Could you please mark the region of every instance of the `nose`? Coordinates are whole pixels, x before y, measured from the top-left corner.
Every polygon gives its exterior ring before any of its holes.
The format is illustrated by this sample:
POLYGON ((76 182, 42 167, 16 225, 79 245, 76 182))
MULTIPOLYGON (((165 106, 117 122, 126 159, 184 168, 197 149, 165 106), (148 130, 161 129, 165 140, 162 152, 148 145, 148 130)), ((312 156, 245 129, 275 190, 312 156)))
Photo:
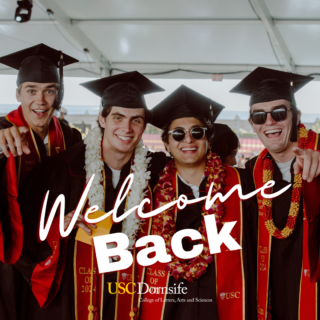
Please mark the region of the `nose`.
POLYGON ((232 166, 238 165, 237 164, 236 156, 234 156, 232 160, 232 166))
POLYGON ((43 92, 39 91, 37 94, 36 98, 36 102, 42 105, 45 105, 46 104, 45 95, 43 92))
POLYGON ((191 135, 189 130, 188 132, 187 130, 186 135, 184 141, 186 143, 190 143, 194 141, 194 140, 191 135))
POLYGON ((272 117, 270 113, 269 114, 268 112, 267 117, 265 124, 268 125, 272 125, 278 122, 276 121, 272 118, 272 117))
POLYGON ((129 120, 125 120, 127 121, 123 121, 122 126, 122 128, 125 133, 129 133, 133 131, 132 128, 131 121, 129 120))

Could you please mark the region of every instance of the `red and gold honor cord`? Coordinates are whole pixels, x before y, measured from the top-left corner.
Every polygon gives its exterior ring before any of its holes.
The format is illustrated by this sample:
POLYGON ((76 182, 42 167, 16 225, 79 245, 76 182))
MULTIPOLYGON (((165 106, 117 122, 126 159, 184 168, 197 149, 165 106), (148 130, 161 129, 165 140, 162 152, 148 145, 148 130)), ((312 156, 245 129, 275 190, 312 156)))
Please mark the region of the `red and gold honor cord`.
MULTIPOLYGON (((273 236, 278 239, 285 239, 291 235, 295 228, 296 224, 297 217, 299 212, 301 195, 302 189, 302 177, 300 173, 294 176, 294 181, 291 198, 291 203, 286 225, 283 230, 279 230, 275 225, 273 220, 272 209, 272 199, 263 199, 262 205, 263 203, 262 209, 259 209, 260 213, 262 212, 263 217, 266 228, 271 236, 273 236)), ((263 161, 263 184, 273 179, 274 169, 272 160, 270 157, 266 156, 263 161)), ((308 131, 304 125, 300 124, 299 129, 299 137, 298 148, 305 150, 307 145, 308 137, 308 131)), ((269 188, 269 189, 264 191, 267 194, 271 194, 273 189, 269 188)))

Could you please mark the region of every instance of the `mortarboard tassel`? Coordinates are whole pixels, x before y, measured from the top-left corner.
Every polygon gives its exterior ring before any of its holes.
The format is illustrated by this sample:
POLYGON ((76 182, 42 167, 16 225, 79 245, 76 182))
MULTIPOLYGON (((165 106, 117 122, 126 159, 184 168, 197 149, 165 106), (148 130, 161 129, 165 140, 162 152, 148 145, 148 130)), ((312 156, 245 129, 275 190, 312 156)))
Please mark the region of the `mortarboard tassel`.
POLYGON ((294 88, 292 80, 290 83, 290 90, 292 109, 292 129, 290 141, 292 142, 296 142, 297 140, 297 111, 296 102, 294 94, 294 88))
POLYGON ((60 53, 59 70, 60 84, 58 96, 58 111, 61 108, 63 100, 64 92, 63 75, 63 66, 64 64, 63 59, 63 55, 61 50, 60 53))
POLYGON ((212 131, 211 142, 209 148, 212 149, 213 138, 214 138, 215 133, 214 118, 213 109, 211 104, 210 107, 210 111, 211 121, 212 131))

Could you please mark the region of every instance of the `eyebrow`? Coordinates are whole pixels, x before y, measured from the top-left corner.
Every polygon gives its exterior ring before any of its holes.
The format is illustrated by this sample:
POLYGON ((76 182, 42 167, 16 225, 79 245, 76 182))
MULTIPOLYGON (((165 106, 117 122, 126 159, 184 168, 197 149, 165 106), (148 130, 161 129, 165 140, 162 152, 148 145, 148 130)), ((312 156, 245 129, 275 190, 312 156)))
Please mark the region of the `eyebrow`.
MULTIPOLYGON (((56 85, 52 84, 52 85, 47 86, 43 89, 56 88, 56 85)), ((25 89, 30 88, 37 88, 37 86, 35 85, 27 85, 25 88, 25 89)))
MULTIPOLYGON (((120 116, 126 118, 127 118, 126 116, 118 112, 111 113, 112 116, 116 116, 114 115, 120 116)), ((140 118, 144 120, 144 117, 140 115, 136 115, 138 116, 134 116, 129 119, 133 120, 131 119, 136 119, 140 118)))
MULTIPOLYGON (((270 110, 272 111, 276 109, 284 108, 288 108, 287 106, 282 104, 283 105, 279 105, 272 108, 274 109, 270 110)), ((259 112, 265 112, 265 110, 263 109, 256 109, 258 110, 253 110, 252 113, 259 112)))

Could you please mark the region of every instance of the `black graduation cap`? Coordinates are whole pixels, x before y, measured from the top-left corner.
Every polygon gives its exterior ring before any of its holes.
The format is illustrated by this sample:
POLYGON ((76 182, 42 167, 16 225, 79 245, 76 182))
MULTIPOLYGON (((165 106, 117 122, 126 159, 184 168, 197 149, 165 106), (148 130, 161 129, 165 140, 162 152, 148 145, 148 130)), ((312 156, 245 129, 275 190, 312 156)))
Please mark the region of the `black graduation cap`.
POLYGON ((266 102, 282 99, 288 100, 292 103, 291 91, 296 92, 309 82, 315 78, 276 70, 261 67, 258 67, 233 88, 229 92, 243 94, 251 96, 250 101, 250 106, 257 103, 266 102))
POLYGON ((294 94, 296 92, 309 82, 315 78, 271 69, 262 67, 258 67, 233 88, 229 92, 243 94, 251 96, 250 99, 250 108, 253 104, 283 99, 284 99, 292 103, 293 109, 293 126, 291 138, 292 142, 297 140, 296 122, 297 118, 297 109, 294 94))
POLYGON ((197 117, 206 123, 212 125, 224 107, 220 104, 200 94, 184 85, 182 85, 152 109, 153 117, 151 124, 161 129, 163 129, 166 124, 176 119, 188 117, 197 117))
POLYGON ((57 109, 61 107, 63 96, 63 66, 65 66, 79 61, 61 52, 43 44, 40 44, 2 57, 0 57, 0 63, 1 63, 15 69, 19 70, 16 84, 18 87, 25 82, 48 83, 52 83, 54 82, 60 84, 59 98, 57 109), (57 72, 59 67, 59 73, 57 72))
POLYGON ((164 89, 154 83, 137 71, 129 72, 99 79, 80 84, 84 87, 102 98, 102 107, 116 106, 126 108, 147 108, 144 96, 146 94, 164 91, 164 89))

